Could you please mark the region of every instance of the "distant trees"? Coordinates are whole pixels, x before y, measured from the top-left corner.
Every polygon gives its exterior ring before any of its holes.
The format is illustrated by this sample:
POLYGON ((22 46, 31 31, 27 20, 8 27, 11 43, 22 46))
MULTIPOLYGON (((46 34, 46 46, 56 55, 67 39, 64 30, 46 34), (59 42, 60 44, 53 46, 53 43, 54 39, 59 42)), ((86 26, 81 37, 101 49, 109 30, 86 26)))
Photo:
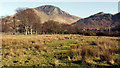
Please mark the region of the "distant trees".
POLYGON ((61 24, 61 34, 65 34, 69 33, 69 30, 68 30, 70 26, 70 24, 66 24, 65 23, 61 24))
POLYGON ((43 33, 56 34, 75 34, 79 31, 76 30, 76 26, 68 24, 59 23, 59 22, 51 20, 48 21, 44 23, 43 22, 43 27, 42 31, 43 33))
POLYGON ((2 21, 1 25, 2 27, 2 32, 7 32, 8 31, 7 27, 8 29, 7 20, 3 19, 1 19, 2 21))
POLYGON ((43 32, 47 33, 51 33, 55 34, 60 33, 62 28, 60 23, 52 20, 50 20, 44 23, 43 24, 43 32))
POLYGON ((24 29, 24 31, 26 35, 29 34, 33 34, 33 31, 34 29, 37 35, 38 29, 37 27, 41 25, 40 23, 41 23, 39 16, 36 15, 34 11, 35 10, 29 9, 23 10, 23 11, 19 9, 20 12, 17 13, 16 16, 17 14, 17 19, 20 20, 21 24, 22 27, 19 29, 24 29))
POLYGON ((57 21, 50 20, 44 23, 43 24, 43 30, 42 28, 43 32, 42 30, 43 33, 56 34, 78 34, 80 29, 80 26, 79 28, 75 25, 65 24, 57 22, 57 21))
POLYGON ((9 23, 10 21, 10 16, 6 16, 8 17, 2 17, 0 20, 1 20, 0 25, 2 26, 2 30, 0 31, 5 32, 10 32, 10 28, 11 24, 9 23))

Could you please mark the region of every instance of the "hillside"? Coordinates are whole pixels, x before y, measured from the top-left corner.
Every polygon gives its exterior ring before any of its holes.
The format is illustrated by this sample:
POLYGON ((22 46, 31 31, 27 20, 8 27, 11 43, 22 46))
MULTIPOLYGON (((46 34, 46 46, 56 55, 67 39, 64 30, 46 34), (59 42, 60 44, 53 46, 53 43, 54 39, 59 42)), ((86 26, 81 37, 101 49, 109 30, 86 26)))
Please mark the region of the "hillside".
POLYGON ((71 15, 68 13, 55 6, 49 5, 45 5, 43 6, 39 6, 41 7, 34 8, 34 10, 39 17, 40 15, 41 21, 43 24, 45 21, 52 20, 57 21, 61 23, 64 23, 69 24, 73 23, 81 18, 79 18, 79 17, 71 15))
POLYGON ((119 30, 120 32, 120 13, 115 14, 112 18, 113 20, 113 23, 110 25, 115 26, 111 29, 113 30, 119 30))
POLYGON ((108 13, 98 12, 100 13, 95 14, 83 19, 81 19, 74 23, 72 24, 84 24, 86 29, 99 29, 97 30, 102 29, 108 29, 110 23, 111 25, 112 23, 112 17, 115 15, 108 13))

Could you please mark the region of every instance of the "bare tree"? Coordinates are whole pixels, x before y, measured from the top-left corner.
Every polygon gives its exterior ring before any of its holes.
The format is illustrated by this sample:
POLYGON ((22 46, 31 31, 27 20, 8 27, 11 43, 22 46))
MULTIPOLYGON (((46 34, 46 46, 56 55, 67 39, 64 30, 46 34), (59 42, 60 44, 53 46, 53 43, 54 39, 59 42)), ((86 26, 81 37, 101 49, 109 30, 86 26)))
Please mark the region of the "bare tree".
POLYGON ((17 31, 16 30, 16 26, 15 15, 13 18, 13 27, 14 33, 13 33, 14 35, 17 31))
POLYGON ((48 21, 43 24, 43 32, 45 32, 46 34, 46 32, 55 34, 60 32, 61 27, 59 22, 51 20, 48 21))
POLYGON ((10 25, 11 27, 10 23, 7 22, 10 22, 9 18, 10 20, 10 16, 6 16, 8 17, 2 17, 1 20, 0 24, 2 27, 2 32, 8 32, 10 29, 10 25))
MULTIPOLYGON (((32 9, 26 9, 26 10, 19 12, 16 14, 18 19, 22 22, 20 23, 23 24, 25 31, 25 33, 26 35, 30 33, 31 34, 33 34, 33 28, 36 26, 33 24, 40 23, 41 23, 40 20, 39 16, 35 14, 34 10, 32 9)), ((37 30, 36 31, 37 33, 37 30)))

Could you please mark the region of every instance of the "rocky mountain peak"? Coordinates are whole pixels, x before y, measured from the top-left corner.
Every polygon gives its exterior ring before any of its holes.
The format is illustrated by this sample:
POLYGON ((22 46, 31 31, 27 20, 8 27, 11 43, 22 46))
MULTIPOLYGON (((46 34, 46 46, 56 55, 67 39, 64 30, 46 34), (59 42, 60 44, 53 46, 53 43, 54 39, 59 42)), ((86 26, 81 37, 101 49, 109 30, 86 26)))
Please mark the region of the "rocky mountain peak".
POLYGON ((46 20, 52 20, 61 22, 70 24, 75 22, 76 21, 80 19, 80 17, 75 16, 68 13, 62 10, 58 7, 51 5, 45 5, 41 6, 33 9, 38 10, 36 11, 39 16, 40 16, 42 21, 44 22, 46 20))
POLYGON ((63 12, 64 11, 60 10, 61 9, 55 6, 49 5, 43 5, 45 6, 41 6, 36 8, 38 11, 42 11, 48 15, 57 14, 63 14, 63 12))

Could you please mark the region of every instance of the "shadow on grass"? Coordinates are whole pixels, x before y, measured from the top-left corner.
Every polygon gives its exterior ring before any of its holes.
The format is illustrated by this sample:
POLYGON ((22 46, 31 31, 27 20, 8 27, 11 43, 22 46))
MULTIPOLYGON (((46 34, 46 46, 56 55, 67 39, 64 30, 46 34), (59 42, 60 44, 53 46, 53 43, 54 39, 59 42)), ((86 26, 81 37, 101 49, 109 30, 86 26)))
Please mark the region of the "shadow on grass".
POLYGON ((78 64, 80 66, 78 67, 91 68, 119 68, 120 66, 120 65, 113 65, 109 66, 99 65, 87 63, 80 61, 82 60, 79 60, 75 61, 71 61, 71 63, 78 64))

